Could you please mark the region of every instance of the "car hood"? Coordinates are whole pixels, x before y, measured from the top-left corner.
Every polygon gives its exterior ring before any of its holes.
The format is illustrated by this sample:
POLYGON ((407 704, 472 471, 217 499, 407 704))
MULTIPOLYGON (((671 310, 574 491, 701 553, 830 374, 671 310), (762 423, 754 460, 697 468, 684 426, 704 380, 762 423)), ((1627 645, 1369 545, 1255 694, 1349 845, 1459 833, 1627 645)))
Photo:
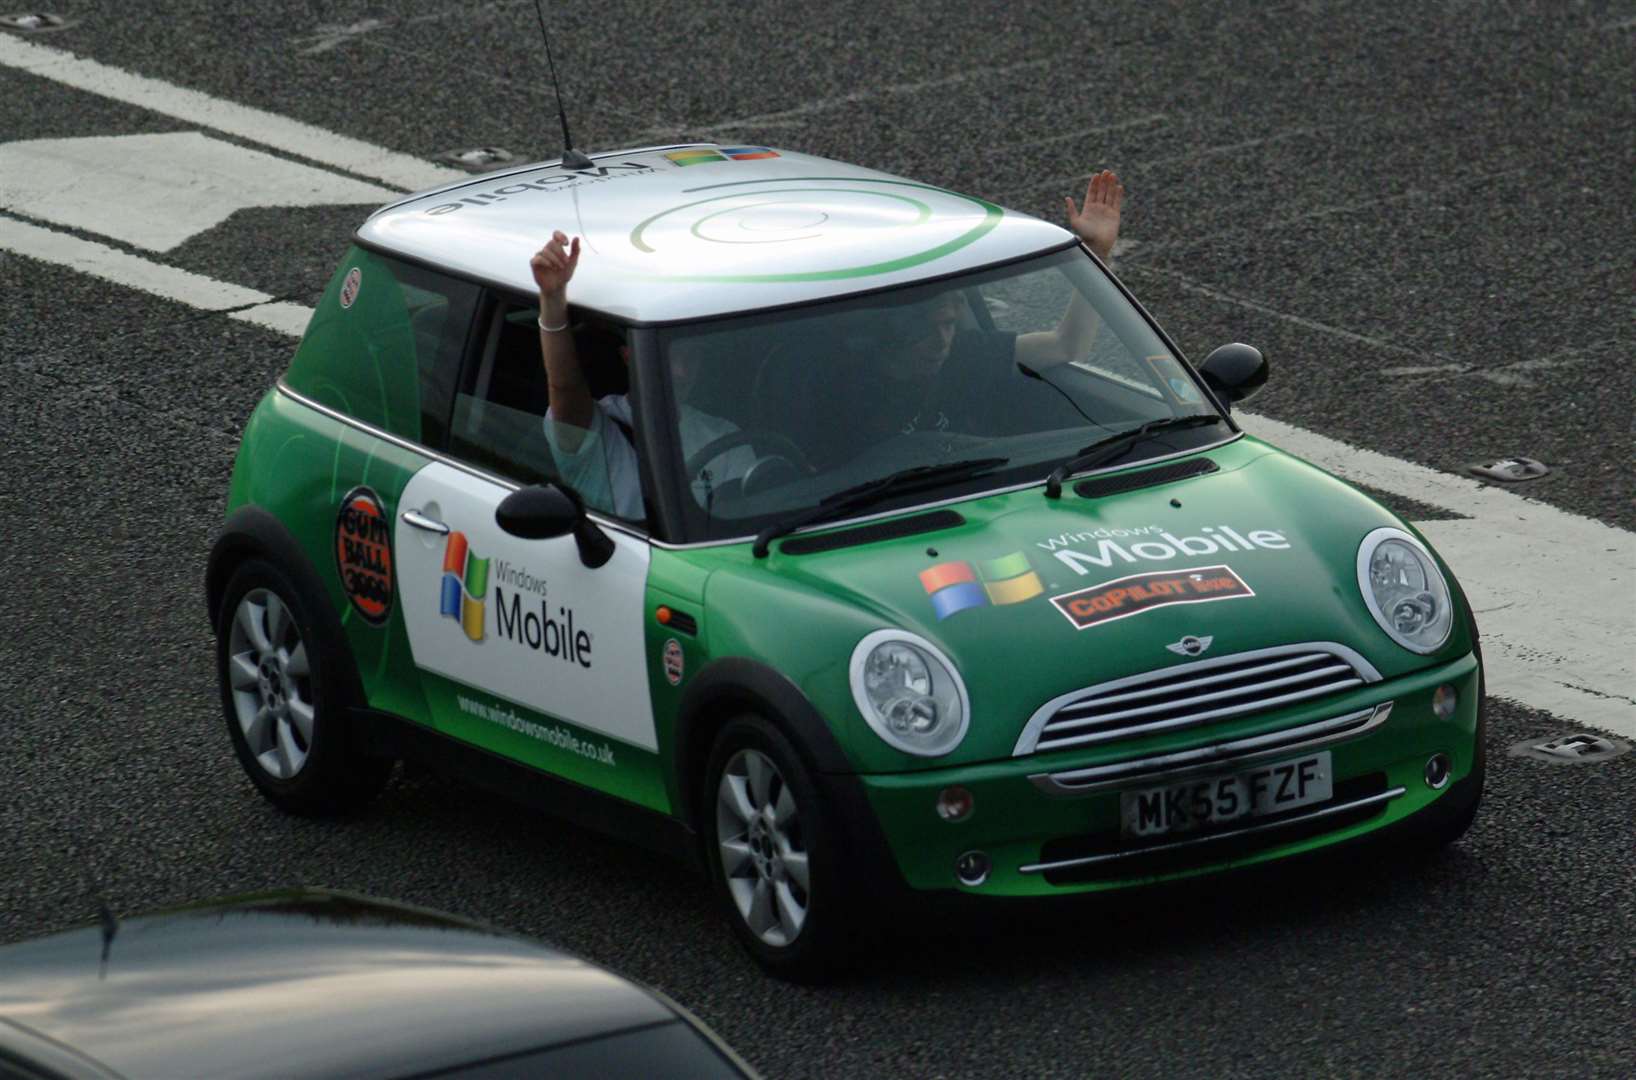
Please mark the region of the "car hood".
POLYGON ((960 525, 913 537, 808 555, 778 556, 768 569, 804 591, 867 613, 861 628, 898 627, 922 635, 956 664, 968 688, 974 724, 959 752, 930 765, 1009 757, 1026 720, 1059 694, 1196 660, 1306 642, 1334 642, 1360 655, 1385 678, 1441 660, 1408 653, 1381 632, 1362 601, 1355 563, 1361 541, 1372 528, 1404 524, 1373 500, 1311 466, 1247 437, 1187 460, 1208 459, 1215 471, 1102 497, 1084 497, 1067 485, 1060 500, 1046 499, 1039 487, 959 503, 960 525))

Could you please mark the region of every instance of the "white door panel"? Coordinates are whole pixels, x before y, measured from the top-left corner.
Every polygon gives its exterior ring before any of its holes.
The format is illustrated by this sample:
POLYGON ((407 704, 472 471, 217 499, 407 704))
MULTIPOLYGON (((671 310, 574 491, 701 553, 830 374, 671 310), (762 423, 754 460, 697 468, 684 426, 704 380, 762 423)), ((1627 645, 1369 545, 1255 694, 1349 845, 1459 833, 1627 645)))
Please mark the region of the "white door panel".
POLYGON ((436 462, 416 474, 403 491, 395 534, 402 606, 415 664, 424 669, 653 752, 657 747, 643 644, 643 602, 649 559, 647 543, 610 531, 616 551, 606 565, 590 570, 581 563, 573 537, 524 541, 500 530, 494 512, 508 489, 436 462), (414 526, 404 519, 409 512, 448 528, 447 534, 414 526))

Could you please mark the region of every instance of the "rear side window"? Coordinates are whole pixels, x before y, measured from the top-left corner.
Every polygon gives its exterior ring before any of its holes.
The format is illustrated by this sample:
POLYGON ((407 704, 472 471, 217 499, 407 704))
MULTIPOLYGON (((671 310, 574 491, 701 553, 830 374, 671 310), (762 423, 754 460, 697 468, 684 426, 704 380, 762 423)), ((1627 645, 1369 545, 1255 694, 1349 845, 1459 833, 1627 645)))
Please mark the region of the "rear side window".
POLYGON ((480 292, 477 286, 354 247, 342 262, 320 302, 284 381, 290 388, 340 412, 404 438, 436 449, 443 446, 459 365, 480 292))

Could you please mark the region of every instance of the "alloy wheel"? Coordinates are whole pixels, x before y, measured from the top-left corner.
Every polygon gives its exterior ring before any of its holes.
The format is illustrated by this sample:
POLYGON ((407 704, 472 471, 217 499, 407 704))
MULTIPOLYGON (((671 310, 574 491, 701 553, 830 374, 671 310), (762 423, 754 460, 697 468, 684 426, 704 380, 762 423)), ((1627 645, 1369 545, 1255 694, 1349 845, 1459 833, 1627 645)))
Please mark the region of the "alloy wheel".
POLYGON ((716 800, 717 837, 721 866, 729 892, 745 924, 764 944, 781 947, 791 944, 799 935, 807 917, 810 900, 809 858, 794 794, 772 759, 757 749, 745 748, 732 755, 721 775, 716 800))
POLYGON ((303 768, 312 747, 315 714, 311 673, 305 644, 291 609, 277 594, 263 587, 247 591, 235 610, 229 635, 227 665, 235 716, 251 755, 270 777, 287 782, 303 768))

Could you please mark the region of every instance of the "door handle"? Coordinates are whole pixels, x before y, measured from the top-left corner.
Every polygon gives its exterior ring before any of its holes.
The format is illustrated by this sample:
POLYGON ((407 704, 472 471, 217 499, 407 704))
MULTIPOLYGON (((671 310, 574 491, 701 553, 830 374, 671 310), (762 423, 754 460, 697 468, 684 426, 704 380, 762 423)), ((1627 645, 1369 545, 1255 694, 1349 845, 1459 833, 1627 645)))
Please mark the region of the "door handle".
POLYGON ((418 529, 442 535, 446 535, 451 531, 446 524, 426 516, 417 510, 411 509, 402 512, 401 517, 406 524, 418 529))

